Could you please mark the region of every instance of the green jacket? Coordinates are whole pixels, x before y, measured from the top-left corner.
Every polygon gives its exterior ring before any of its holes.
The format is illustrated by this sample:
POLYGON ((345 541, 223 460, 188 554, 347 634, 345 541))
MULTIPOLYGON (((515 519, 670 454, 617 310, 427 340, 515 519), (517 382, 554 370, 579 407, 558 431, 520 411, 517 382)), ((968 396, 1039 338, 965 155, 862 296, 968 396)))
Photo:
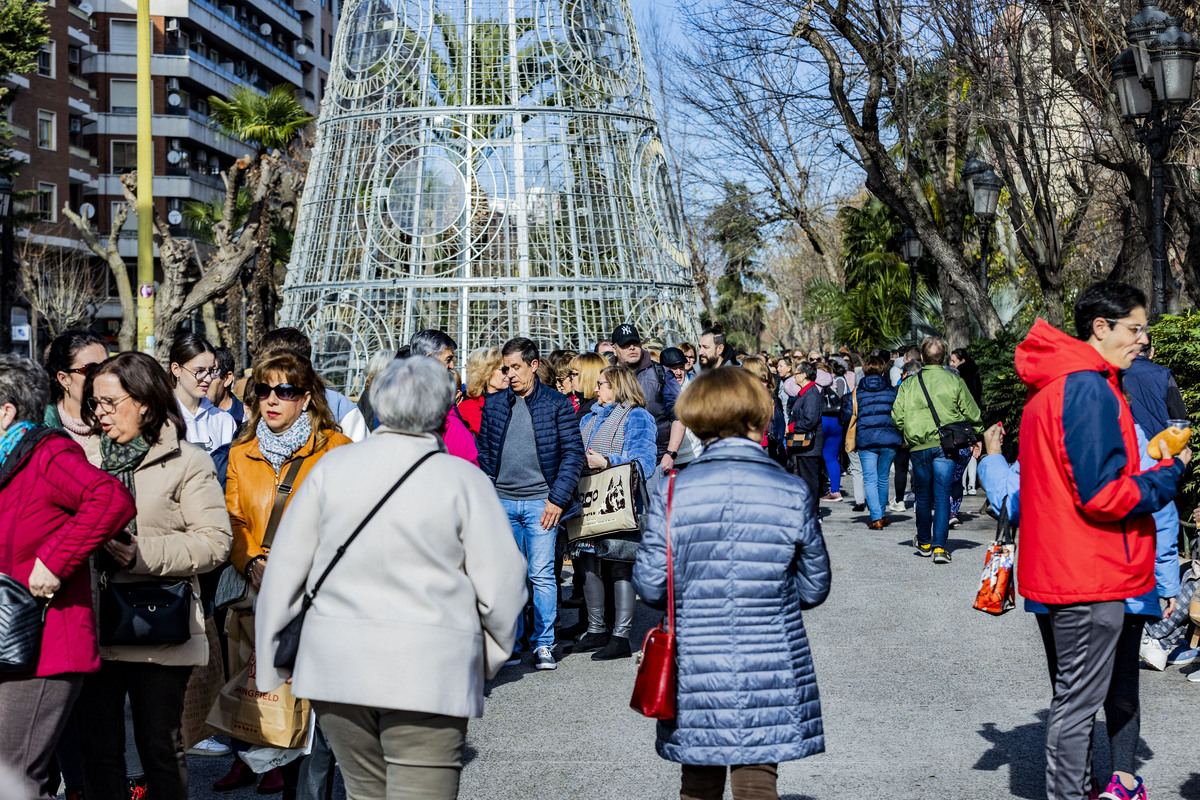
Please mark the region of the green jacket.
MULTIPOLYGON (((942 425, 963 421, 968 421, 979 435, 983 433, 981 413, 965 383, 957 374, 948 371, 941 365, 924 366, 920 374, 933 402, 942 425)), ((914 452, 941 445, 937 428, 917 375, 902 380, 892 411, 892 420, 902 434, 906 444, 914 452)))

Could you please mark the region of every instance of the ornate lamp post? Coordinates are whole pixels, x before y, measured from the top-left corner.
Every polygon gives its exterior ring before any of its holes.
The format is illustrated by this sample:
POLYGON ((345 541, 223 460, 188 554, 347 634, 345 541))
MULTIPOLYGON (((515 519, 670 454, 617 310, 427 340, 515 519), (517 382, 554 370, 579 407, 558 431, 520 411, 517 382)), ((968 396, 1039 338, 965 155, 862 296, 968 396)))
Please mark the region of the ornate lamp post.
POLYGON ((917 279, 916 264, 923 255, 923 244, 915 232, 910 228, 905 228, 901 237, 902 254, 904 261, 908 264, 910 273, 910 323, 911 339, 916 340, 915 307, 915 296, 917 288, 917 279))
POLYGON ((1003 182, 1001 178, 989 167, 985 166, 983 170, 974 175, 970 183, 972 195, 974 215, 981 228, 981 244, 979 276, 981 286, 986 293, 988 286, 988 265, 992 227, 996 218, 1003 182))
POLYGON ((1124 120, 1133 125, 1135 136, 1149 154, 1152 164, 1153 233, 1152 238, 1152 318, 1156 318, 1166 310, 1167 261, 1165 235, 1165 160, 1170 151, 1171 139, 1181 124, 1183 113, 1191 103, 1196 64, 1200 56, 1200 45, 1179 26, 1179 21, 1158 9, 1155 0, 1142 0, 1142 9, 1127 25, 1126 32, 1132 46, 1111 62, 1113 80, 1124 120))

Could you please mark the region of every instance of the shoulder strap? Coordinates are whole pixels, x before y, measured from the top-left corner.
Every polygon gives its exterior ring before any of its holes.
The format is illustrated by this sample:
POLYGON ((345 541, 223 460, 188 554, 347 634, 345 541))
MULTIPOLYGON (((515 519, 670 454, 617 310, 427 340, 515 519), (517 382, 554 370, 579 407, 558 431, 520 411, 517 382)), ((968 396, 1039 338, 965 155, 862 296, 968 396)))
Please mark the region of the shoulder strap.
POLYGON ((658 380, 659 386, 659 404, 665 407, 665 390, 666 372, 664 367, 658 362, 651 361, 658 380))
POLYGON ((289 466, 287 471, 277 488, 271 513, 261 545, 264 550, 269 550, 272 544, 288 499, 294 487, 298 473, 306 456, 302 456, 293 460, 289 466))
POLYGON ((673 565, 673 557, 670 530, 670 521, 673 502, 673 491, 678 470, 672 470, 669 481, 664 525, 665 525, 666 559, 668 606, 667 608, 668 632, 675 634, 675 603, 673 565))
POLYGON ((376 504, 342 545, 338 547, 334 557, 318 579, 311 592, 305 596, 304 603, 305 608, 311 605, 319 590, 330 573, 342 557, 349 546, 353 542, 381 508, 409 477, 427 460, 441 451, 435 450, 424 455, 404 473, 376 504))
POLYGON ((940 430, 942 426, 932 400, 925 385, 922 372, 918 372, 917 375, 921 388, 925 396, 927 403, 932 415, 935 426, 940 430))

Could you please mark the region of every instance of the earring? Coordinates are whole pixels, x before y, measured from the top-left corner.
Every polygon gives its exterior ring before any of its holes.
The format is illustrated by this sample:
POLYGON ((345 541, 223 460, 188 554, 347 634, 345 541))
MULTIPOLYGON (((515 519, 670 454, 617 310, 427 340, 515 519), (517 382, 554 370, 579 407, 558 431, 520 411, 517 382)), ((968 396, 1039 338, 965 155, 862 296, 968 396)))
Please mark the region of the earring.
POLYGON ((144 410, 143 408, 140 412, 141 415, 144 416, 146 412, 145 408, 144 410))

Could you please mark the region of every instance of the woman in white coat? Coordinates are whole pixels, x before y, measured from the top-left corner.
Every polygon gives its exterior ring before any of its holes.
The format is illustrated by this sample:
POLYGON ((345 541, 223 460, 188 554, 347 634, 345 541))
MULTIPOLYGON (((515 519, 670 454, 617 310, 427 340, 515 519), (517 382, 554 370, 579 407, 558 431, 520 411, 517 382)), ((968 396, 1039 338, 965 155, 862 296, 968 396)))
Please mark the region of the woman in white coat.
POLYGON ((524 606, 526 565, 513 539, 508 519, 487 476, 468 462, 448 455, 439 434, 456 392, 445 367, 431 358, 410 358, 390 364, 372 383, 370 399, 381 426, 370 439, 332 451, 317 464, 292 499, 281 523, 257 602, 256 637, 258 689, 271 691, 291 676, 294 695, 312 700, 318 721, 342 769, 349 799, 457 797, 467 719, 482 716, 484 680, 497 672, 513 648, 518 616, 524 606), (299 611, 304 598, 369 511, 415 463, 430 453, 363 529, 328 575, 306 616, 294 670, 273 668, 278 634, 299 611))

